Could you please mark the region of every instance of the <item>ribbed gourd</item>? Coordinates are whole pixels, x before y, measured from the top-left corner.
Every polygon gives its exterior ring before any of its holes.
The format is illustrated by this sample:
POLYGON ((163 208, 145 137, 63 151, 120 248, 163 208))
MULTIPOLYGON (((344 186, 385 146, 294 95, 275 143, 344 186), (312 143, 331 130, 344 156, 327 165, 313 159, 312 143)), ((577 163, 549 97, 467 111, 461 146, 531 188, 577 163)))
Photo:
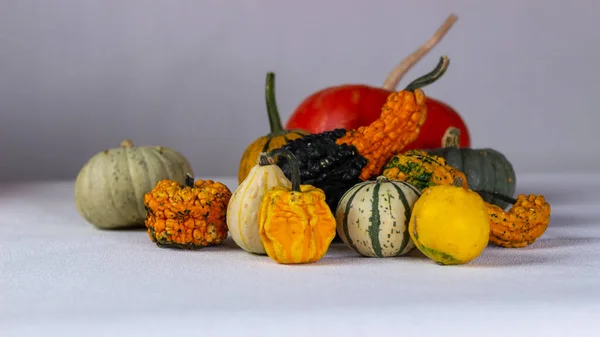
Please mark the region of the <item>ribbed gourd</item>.
POLYGON ((260 208, 258 213, 259 233, 268 256, 277 263, 284 264, 303 264, 316 262, 323 258, 336 234, 336 219, 327 204, 324 192, 320 189, 310 185, 300 184, 300 174, 297 158, 289 151, 282 149, 271 150, 269 154, 275 158, 281 156, 285 157, 292 165, 291 188, 276 186, 269 189, 262 199, 260 208))
POLYGON ((395 257, 404 255, 411 251, 415 246, 409 234, 409 223, 413 206, 421 194, 414 186, 403 181, 392 181, 380 175, 376 180, 365 181, 355 185, 343 195, 336 210, 337 232, 342 241, 354 251, 364 256, 373 257, 395 257))
POLYGON ((444 158, 448 164, 463 172, 466 176, 469 188, 475 191, 485 191, 489 193, 479 193, 485 201, 505 209, 510 205, 506 201, 494 196, 488 192, 497 193, 509 197, 513 197, 516 190, 516 174, 511 162, 507 159, 505 155, 494 149, 490 148, 459 148, 460 130, 454 128, 453 132, 447 134, 447 138, 443 140, 443 147, 440 148, 427 150, 428 153, 444 158))
POLYGON ((81 168, 76 178, 74 189, 74 196, 77 209, 81 216, 97 228, 105 230, 144 227, 146 212, 144 205, 144 194, 150 192, 159 181, 166 179, 183 184, 186 180, 186 176, 194 174, 191 166, 187 159, 180 153, 170 148, 161 146, 135 146, 131 140, 127 139, 122 142, 120 148, 111 148, 95 154, 81 168))
POLYGON ((227 209, 227 223, 230 235, 235 243, 241 248, 249 253, 260 254, 266 254, 263 243, 259 234, 258 213, 264 195, 273 187, 277 186, 289 189, 291 187, 291 183, 286 177, 278 166, 274 164, 274 158, 270 157, 267 153, 263 152, 259 157, 258 162, 250 171, 246 177, 237 187, 232 196, 227 209))

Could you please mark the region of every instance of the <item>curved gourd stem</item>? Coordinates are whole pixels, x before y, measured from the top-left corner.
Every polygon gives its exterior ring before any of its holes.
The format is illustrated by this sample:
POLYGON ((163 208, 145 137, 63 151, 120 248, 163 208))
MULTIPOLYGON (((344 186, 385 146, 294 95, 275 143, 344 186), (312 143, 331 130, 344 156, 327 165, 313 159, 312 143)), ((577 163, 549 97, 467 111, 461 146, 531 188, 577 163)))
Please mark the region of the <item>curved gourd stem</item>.
POLYGON ((517 199, 511 197, 495 192, 488 191, 482 190, 476 191, 478 193, 489 195, 506 202, 514 205, 517 201, 517 199))
POLYGON ((194 185, 194 180, 193 176, 188 173, 186 173, 185 182, 185 186, 188 187, 193 187, 194 185))
POLYGON ((438 79, 444 74, 448 67, 450 61, 448 57, 444 55, 445 56, 441 56, 439 61, 435 68, 430 72, 414 80, 409 84, 407 86, 404 90, 409 91, 414 91, 421 88, 434 82, 438 79))
POLYGON ((398 84, 407 72, 422 58, 439 43, 457 20, 458 18, 455 14, 451 14, 428 41, 403 60, 400 64, 398 64, 394 70, 389 74, 384 83, 383 88, 389 91, 395 91, 398 84))
POLYGON ((273 158, 280 155, 284 157, 289 161, 291 169, 291 174, 292 192, 301 192, 300 185, 300 172, 299 167, 296 156, 293 153, 286 149, 280 148, 269 151, 269 156, 273 158))
POLYGON ((270 133, 279 133, 285 130, 284 129, 280 117, 276 101, 275 94, 275 74, 272 72, 268 72, 266 77, 265 96, 267 110, 270 126, 270 133))

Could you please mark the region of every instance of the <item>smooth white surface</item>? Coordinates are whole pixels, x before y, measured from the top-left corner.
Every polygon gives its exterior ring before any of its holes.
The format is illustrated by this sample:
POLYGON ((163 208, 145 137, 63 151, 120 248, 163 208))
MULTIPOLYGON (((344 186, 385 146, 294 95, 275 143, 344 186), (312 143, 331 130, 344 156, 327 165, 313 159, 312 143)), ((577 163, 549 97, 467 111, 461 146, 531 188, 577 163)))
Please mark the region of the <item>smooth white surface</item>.
MULTIPOLYGON (((158 248, 149 239, 145 231, 102 231, 95 229, 77 214, 73 200, 73 182, 53 182, 0 185, 0 336, 308 336, 515 336, 597 336, 600 326, 597 319, 600 309, 600 174, 594 176, 558 175, 520 176, 517 192, 545 194, 553 207, 551 224, 545 235, 533 245, 523 249, 487 248, 481 257, 465 266, 438 266, 414 251, 409 257, 379 259, 360 257, 341 244, 334 244, 323 260, 312 265, 292 266, 278 265, 267 257, 248 254, 228 240, 225 245, 197 251, 184 251, 158 248)), ((235 189, 235 179, 216 178, 235 189)))
POLYGON ((404 77, 398 88, 434 68, 441 54, 450 56, 451 66, 440 80, 424 89, 426 94, 450 104, 462 115, 472 132, 473 147, 493 147, 505 153, 519 172, 600 171, 600 149, 597 145, 598 108, 600 43, 600 1, 530 0, 479 1, 475 0, 381 1, 306 0, 300 1, 255 0, 235 1, 199 0, 52 0, 0 0, 0 158, 11 158, 0 163, 0 180, 40 178, 47 179, 72 179, 90 156, 131 137, 136 144, 171 146, 186 155, 199 175, 235 175, 245 146, 268 131, 264 94, 265 72, 275 71, 277 102, 284 123, 304 98, 320 89, 345 83, 361 83, 380 87, 391 69, 428 39, 451 12, 460 17, 443 40, 404 77))

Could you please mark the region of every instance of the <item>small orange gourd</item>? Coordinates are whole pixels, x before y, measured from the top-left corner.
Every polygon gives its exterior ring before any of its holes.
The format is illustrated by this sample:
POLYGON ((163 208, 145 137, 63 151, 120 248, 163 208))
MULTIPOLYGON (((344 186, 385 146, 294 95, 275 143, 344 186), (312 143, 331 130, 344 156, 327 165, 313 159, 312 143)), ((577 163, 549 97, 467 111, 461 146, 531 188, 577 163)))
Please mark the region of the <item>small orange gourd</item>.
POLYGON ((479 193, 486 193, 513 205, 507 212, 495 204, 487 203, 488 211, 490 218, 490 242, 497 246, 508 248, 518 248, 533 244, 539 238, 544 234, 549 224, 551 215, 551 206, 542 195, 524 194, 519 194, 516 199, 495 193, 483 191, 479 193))
POLYGON ((184 185, 172 180, 162 180, 158 182, 154 189, 144 195, 144 202, 147 212, 145 223, 150 239, 160 247, 168 247, 186 249, 194 249, 221 244, 228 235, 228 230, 226 222, 226 210, 231 196, 231 192, 228 187, 220 182, 209 180, 199 180, 195 181, 191 175, 187 175, 184 185))

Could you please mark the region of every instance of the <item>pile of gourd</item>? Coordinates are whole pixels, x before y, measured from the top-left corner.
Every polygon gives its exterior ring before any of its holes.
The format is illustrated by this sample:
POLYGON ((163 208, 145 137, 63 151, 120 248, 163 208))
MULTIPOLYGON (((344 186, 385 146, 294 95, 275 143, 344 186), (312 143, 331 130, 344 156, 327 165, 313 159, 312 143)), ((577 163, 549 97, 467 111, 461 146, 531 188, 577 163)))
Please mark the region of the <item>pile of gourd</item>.
POLYGON ((402 257, 415 248, 434 261, 444 265, 467 263, 478 257, 489 243, 504 247, 522 247, 530 244, 544 234, 550 220, 550 206, 542 196, 521 194, 514 200, 516 179, 513 167, 503 154, 492 149, 458 148, 457 133, 449 133, 445 148, 403 151, 405 147, 417 138, 426 114, 425 97, 421 87, 432 82, 443 73, 448 60, 443 57, 434 71, 412 82, 406 89, 392 93, 382 109, 381 117, 369 125, 352 130, 340 130, 315 134, 281 128, 275 103, 272 86, 273 74, 267 74, 267 105, 272 124, 277 130, 249 145, 241 160, 238 186, 233 192, 222 183, 209 180, 195 180, 191 166, 183 155, 166 147, 136 147, 126 140, 119 149, 110 149, 96 154, 82 167, 75 184, 76 206, 84 218, 102 230, 144 225, 151 240, 159 246, 190 249, 219 245, 229 236, 242 249, 250 253, 267 255, 276 262, 286 264, 313 263, 323 258, 337 234, 345 245, 360 255, 375 257, 402 257), (343 155, 346 159, 334 164, 351 165, 356 176, 340 185, 333 163, 343 155), (298 156, 311 153, 310 160, 298 156), (335 189, 328 188, 335 182, 335 189))

